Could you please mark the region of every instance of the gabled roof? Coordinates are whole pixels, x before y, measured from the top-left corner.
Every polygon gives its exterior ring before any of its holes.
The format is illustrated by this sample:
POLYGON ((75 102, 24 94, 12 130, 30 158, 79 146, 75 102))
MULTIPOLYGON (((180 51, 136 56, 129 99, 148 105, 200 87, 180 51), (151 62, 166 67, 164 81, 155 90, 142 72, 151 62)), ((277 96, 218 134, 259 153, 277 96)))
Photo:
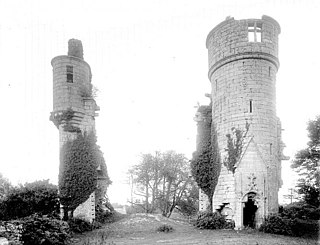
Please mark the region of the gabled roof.
POLYGON ((267 164, 263 157, 263 156, 258 146, 254 140, 254 136, 249 136, 244 144, 244 148, 243 146, 241 155, 238 160, 236 164, 235 165, 236 170, 239 166, 248 149, 251 144, 253 144, 254 148, 255 148, 258 155, 261 159, 265 167, 267 166, 267 164))

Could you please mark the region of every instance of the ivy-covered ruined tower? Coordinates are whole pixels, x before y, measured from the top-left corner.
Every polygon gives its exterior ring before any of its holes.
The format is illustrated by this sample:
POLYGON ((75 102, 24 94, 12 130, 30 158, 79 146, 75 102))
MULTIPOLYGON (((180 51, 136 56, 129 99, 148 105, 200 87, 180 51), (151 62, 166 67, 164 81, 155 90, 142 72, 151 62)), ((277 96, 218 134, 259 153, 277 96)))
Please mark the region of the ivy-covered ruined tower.
MULTIPOLYGON (((281 160, 285 159, 282 153, 284 145, 281 140, 281 126, 280 121, 276 114, 276 74, 279 68, 278 51, 278 36, 280 32, 280 27, 276 20, 263 15, 261 19, 251 19, 237 20, 229 17, 214 28, 207 36, 206 45, 208 52, 209 70, 208 75, 211 85, 212 123, 216 131, 221 159, 221 170, 213 198, 213 211, 218 211, 226 215, 230 219, 234 220, 237 228, 248 226, 255 227, 261 224, 265 216, 278 211, 278 191, 282 184, 281 175, 281 160), (230 163, 231 158, 235 159, 234 163, 230 163), (242 132, 237 136, 236 132, 242 132), (235 150, 237 143, 239 147, 235 150)), ((206 209, 206 200, 202 193, 200 203, 200 209, 206 209)), ((198 113, 197 121, 204 117, 198 113)))
MULTIPOLYGON (((93 97, 91 79, 92 77, 90 65, 83 59, 83 49, 81 40, 70 39, 68 43, 68 54, 54 57, 51 62, 53 69, 53 110, 50 118, 59 130, 60 149, 68 140, 72 140, 76 138, 78 133, 91 132, 95 132, 95 118, 99 109, 93 97)), ((77 208, 74 212, 74 216, 80 216, 90 221, 92 221, 95 217, 95 195, 93 192, 88 200, 77 208)), ((98 179, 98 183, 105 181, 102 179, 98 179)))

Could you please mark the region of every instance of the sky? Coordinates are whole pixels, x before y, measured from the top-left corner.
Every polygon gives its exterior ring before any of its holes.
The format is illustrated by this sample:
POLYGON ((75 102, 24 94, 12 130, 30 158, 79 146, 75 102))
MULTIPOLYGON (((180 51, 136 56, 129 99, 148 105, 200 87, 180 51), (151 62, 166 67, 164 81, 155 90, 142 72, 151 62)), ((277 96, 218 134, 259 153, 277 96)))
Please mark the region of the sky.
MULTIPOLYGON (((0 172, 14 184, 49 178, 52 183, 57 184, 59 161, 59 132, 49 119, 52 108, 52 68, 50 62, 53 57, 67 54, 67 41, 72 38, 81 39, 84 50, 84 59, 90 64, 93 75, 92 82, 99 90, 96 101, 100 107, 99 115, 96 119, 98 142, 103 152, 113 184, 107 191, 111 202, 125 203, 130 193, 126 174, 131 165, 139 163, 141 153, 174 150, 191 158, 196 142, 196 124, 193 120, 197 104, 209 104, 204 94, 210 92, 210 83, 207 76, 208 68, 208 59, 205 41, 210 30, 230 16, 236 19, 260 18, 264 15, 269 15, 278 21, 281 27, 279 38, 279 52, 280 68, 277 75, 277 114, 282 122, 283 140, 286 145, 284 153, 292 159, 297 151, 305 147, 308 140, 306 128, 308 120, 320 114, 318 107, 320 103, 319 58, 320 51, 318 26, 320 9, 320 1, 306 0, 141 0, 94 1, 82 0, 56 1, 38 0, 0 0, 0 60, 1 74, 0 78, 1 128, 1 151, 0 172)), ((296 176, 290 168, 291 160, 282 162, 284 186, 280 192, 280 199, 295 182, 296 176)))

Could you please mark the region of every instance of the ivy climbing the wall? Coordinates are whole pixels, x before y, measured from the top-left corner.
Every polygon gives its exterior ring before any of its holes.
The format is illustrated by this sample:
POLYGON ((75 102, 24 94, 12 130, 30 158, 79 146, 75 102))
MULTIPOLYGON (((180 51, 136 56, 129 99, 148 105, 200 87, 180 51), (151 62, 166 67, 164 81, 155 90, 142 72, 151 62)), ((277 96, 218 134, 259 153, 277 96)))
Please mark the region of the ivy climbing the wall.
POLYGON ((227 155, 223 162, 223 163, 227 168, 227 169, 233 173, 235 172, 236 167, 235 167, 241 156, 243 147, 243 142, 248 132, 249 128, 250 125, 246 122, 246 130, 244 131, 233 127, 231 130, 232 133, 226 135, 227 139, 227 147, 226 152, 227 150, 227 155))
POLYGON ((96 190, 98 175, 98 171, 102 171, 99 174, 103 176, 106 181, 107 185, 111 183, 107 173, 107 169, 104 161, 102 153, 96 143, 96 137, 93 133, 85 134, 78 133, 76 139, 68 141, 63 145, 60 154, 59 184, 59 193, 60 201, 63 206, 64 220, 68 220, 68 212, 70 211, 72 216, 73 211, 82 203, 88 199, 91 193, 96 190))
POLYGON ((75 112, 71 108, 67 108, 66 110, 51 112, 50 119, 58 129, 60 124, 64 125, 63 126, 63 130, 67 132, 72 132, 79 133, 81 132, 80 128, 76 127, 77 126, 72 125, 71 121, 74 116, 75 112))
POLYGON ((197 151, 193 155, 191 162, 191 172, 193 177, 201 189, 208 197, 209 203, 208 209, 211 213, 212 209, 212 199, 218 180, 220 174, 221 166, 220 156, 219 152, 217 139, 217 135, 214 124, 212 122, 212 108, 211 104, 208 106, 200 106, 198 110, 198 114, 200 114, 202 119, 198 121, 198 134, 197 151))

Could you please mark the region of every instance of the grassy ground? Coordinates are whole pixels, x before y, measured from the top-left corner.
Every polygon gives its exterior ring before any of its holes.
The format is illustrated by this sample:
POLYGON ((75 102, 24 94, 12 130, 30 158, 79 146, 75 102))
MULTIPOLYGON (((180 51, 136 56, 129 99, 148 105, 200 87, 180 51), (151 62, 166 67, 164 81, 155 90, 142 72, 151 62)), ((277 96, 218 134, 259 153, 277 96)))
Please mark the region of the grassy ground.
POLYGON ((109 224, 98 230, 84 234, 76 236, 73 245, 102 245, 139 244, 164 244, 168 245, 185 244, 217 244, 221 245, 234 244, 238 245, 242 244, 263 245, 283 245, 287 244, 298 245, 308 245, 319 244, 316 239, 308 239, 289 237, 278 235, 262 233, 254 230, 235 231, 233 230, 200 230, 195 228, 187 222, 182 220, 164 218, 160 215, 151 215, 138 214, 128 216, 114 223, 109 224), (168 233, 161 232, 157 232, 157 228, 164 224, 172 226, 174 230, 168 233))

